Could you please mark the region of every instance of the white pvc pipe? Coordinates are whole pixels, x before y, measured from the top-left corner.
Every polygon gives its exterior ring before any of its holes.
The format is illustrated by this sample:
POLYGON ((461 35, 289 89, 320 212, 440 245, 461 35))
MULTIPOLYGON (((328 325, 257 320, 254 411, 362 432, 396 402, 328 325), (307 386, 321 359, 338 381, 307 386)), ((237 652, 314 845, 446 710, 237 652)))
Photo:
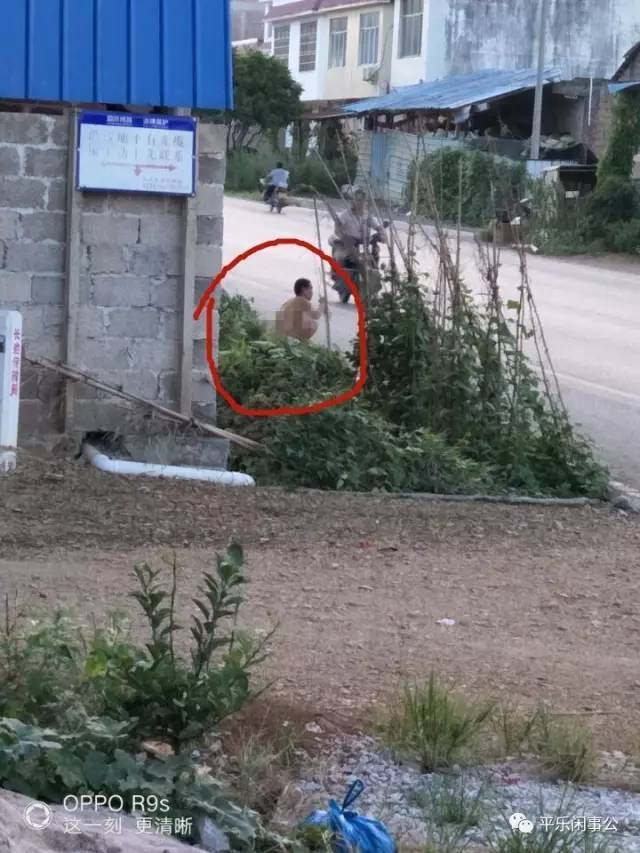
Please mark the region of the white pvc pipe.
POLYGON ((15 311, 0 311, 0 474, 16 469, 16 450, 18 442, 18 430, 20 391, 20 380, 22 341, 22 315, 15 311))
POLYGON ((206 481, 221 485, 238 486, 255 486, 255 480, 248 475, 243 473, 212 469, 154 464, 112 459, 87 443, 83 444, 83 456, 91 465, 104 472, 125 475, 142 475, 156 477, 206 481))

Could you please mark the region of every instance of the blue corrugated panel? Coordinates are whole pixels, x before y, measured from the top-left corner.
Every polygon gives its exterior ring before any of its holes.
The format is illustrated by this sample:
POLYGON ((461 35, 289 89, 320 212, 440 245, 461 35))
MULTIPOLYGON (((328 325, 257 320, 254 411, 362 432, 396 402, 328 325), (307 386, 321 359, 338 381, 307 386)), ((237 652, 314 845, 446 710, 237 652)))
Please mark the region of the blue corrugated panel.
POLYGON ((616 94, 623 91, 628 90, 640 89, 640 81, 624 81, 626 82, 609 83, 608 89, 611 94, 616 94))
POLYGON ((6 0, 2 5, 2 18, 0 22, 0 98, 93 103, 106 103, 176 107, 223 108, 232 106, 232 84, 229 0, 6 0))
MULTIPOLYGON (((520 91, 535 88, 537 73, 535 69, 517 71, 492 69, 461 76, 450 77, 445 79, 398 88, 387 95, 355 102, 344 108, 347 113, 386 112, 436 109, 451 110, 491 100, 520 91)), ((557 69, 546 69, 544 75, 545 82, 561 80, 561 72, 557 69)))

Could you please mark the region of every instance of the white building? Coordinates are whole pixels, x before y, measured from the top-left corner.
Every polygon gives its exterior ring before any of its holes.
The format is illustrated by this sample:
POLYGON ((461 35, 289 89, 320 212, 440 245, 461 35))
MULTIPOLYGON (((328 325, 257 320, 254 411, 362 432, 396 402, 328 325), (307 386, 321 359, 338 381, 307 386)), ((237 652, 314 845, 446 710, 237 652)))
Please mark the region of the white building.
MULTIPOLYGON (((273 52, 284 60, 304 90, 303 99, 312 102, 346 101, 384 94, 389 88, 492 68, 519 69, 535 67, 537 60, 537 0, 265 0, 265 40, 271 42, 273 52)), ((550 0, 547 27, 547 64, 562 68, 566 77, 608 77, 616 70, 625 52, 640 39, 640 0, 550 0)))
POLYGON ((390 77, 393 29, 393 11, 392 0, 297 0, 293 2, 278 0, 267 0, 268 4, 265 19, 265 40, 271 40, 274 55, 286 62, 293 76, 303 87, 303 100, 316 102, 339 101, 364 98, 387 93, 390 77))

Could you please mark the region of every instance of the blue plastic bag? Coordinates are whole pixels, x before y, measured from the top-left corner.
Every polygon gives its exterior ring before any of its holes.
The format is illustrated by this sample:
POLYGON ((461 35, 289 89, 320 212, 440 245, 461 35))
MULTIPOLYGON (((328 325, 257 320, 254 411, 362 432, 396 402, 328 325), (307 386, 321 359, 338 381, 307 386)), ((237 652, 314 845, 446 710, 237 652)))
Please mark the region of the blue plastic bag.
POLYGON ((334 800, 330 801, 328 811, 320 810, 313 812, 303 824, 320 826, 331 831, 333 853, 396 853, 396 845, 384 824, 379 821, 359 816, 356 812, 348 810, 365 788, 361 780, 356 780, 349 788, 341 806, 334 800))

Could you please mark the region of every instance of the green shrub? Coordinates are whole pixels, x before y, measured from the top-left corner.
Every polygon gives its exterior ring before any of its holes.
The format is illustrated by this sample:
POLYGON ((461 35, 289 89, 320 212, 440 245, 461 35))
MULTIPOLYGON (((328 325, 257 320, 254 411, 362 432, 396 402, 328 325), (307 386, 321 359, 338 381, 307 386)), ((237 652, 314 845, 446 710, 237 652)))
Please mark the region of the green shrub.
POLYGON ((607 245, 616 252, 636 254, 640 253, 640 218, 636 218, 629 221, 611 226, 607 229, 607 245))
MULTIPOLYGON (((595 461, 590 445, 575 432, 564 410, 540 381, 523 352, 524 340, 533 336, 523 312, 529 301, 509 301, 504 308, 494 291, 480 307, 459 280, 443 284, 450 293, 428 291, 418 283, 403 280, 373 300, 367 316, 369 377, 363 393, 357 400, 310 415, 247 419, 222 406, 219 411, 220 424, 265 444, 268 452, 240 459, 238 463, 265 482, 330 489, 413 491, 449 493, 518 491, 532 494, 604 496, 608 487, 607 471, 595 461)), ((357 342, 349 356, 309 343, 293 342, 264 334, 255 311, 240 296, 222 303, 220 367, 223 384, 236 400, 249 409, 274 409, 286 406, 304 406, 334 397, 354 386, 360 354, 357 342)))
MULTIPOLYGON (((224 408, 219 414, 221 423, 265 443, 269 452, 244 457, 241 464, 263 482, 328 489, 452 492, 476 491, 488 487, 489 479, 482 465, 466 459, 443 439, 425 429, 400 429, 367 404, 357 400, 309 415, 253 419, 248 426, 245 420, 224 408)), ((265 338, 254 342, 239 342, 221 354, 221 374, 225 386, 240 403, 249 408, 272 408, 308 405, 334 396, 349 389, 356 380, 344 354, 311 344, 265 338)))
POLYGON ((142 563, 134 569, 140 589, 132 594, 144 613, 151 633, 145 646, 133 641, 119 619, 90 633, 59 613, 49 620, 24 620, 5 629, 0 648, 0 669, 5 677, 0 685, 0 716, 14 717, 33 725, 62 727, 71 701, 86 714, 130 721, 132 740, 154 735, 169 740, 175 747, 201 733, 248 702, 253 695, 249 679, 250 671, 264 659, 264 643, 257 644, 234 627, 243 598, 241 592, 246 581, 242 572, 243 558, 241 546, 231 545, 224 556, 218 556, 215 572, 204 572, 189 630, 193 641, 188 659, 175 650, 182 632, 176 621, 177 566, 173 564, 170 588, 162 585, 159 572, 142 563))
MULTIPOLYGON (((607 474, 595 460, 588 444, 574 431, 565 413, 546 397, 521 350, 523 337, 516 338, 500 304, 490 299, 479 309, 466 289, 458 283, 452 283, 453 293, 442 314, 435 297, 418 284, 404 283, 375 300, 368 314, 370 376, 364 395, 370 406, 403 431, 411 432, 419 427, 440 436, 461 455, 482 465, 490 474, 494 489, 563 495, 588 494, 601 497, 607 489, 607 474)), ((520 302, 507 303, 508 311, 520 311, 520 302)))
POLYGON ((96 727, 66 735, 56 730, 25 724, 12 718, 0 718, 0 785, 34 799, 59 803, 65 796, 85 794, 89 790, 108 797, 121 796, 126 812, 132 808, 132 795, 145 798, 146 813, 153 816, 161 799, 166 799, 168 809, 162 817, 192 819, 185 829, 184 840, 199 840, 198 823, 200 818, 210 817, 229 838, 234 850, 283 850, 284 840, 265 830, 257 813, 232 801, 214 779, 203 777, 187 754, 158 759, 132 754, 118 747, 117 724, 112 722, 111 727, 117 734, 102 732, 96 727))
POLYGON ((134 642, 119 615, 92 632, 60 613, 48 618, 31 619, 28 614, 11 618, 8 605, 0 647, 0 785, 37 799, 58 802, 66 795, 94 791, 123 797, 126 809, 131 807, 130 794, 169 800, 171 817, 193 818, 194 828, 190 840, 198 841, 197 820, 209 815, 228 836, 235 850, 282 850, 287 841, 265 830, 258 814, 231 801, 220 784, 194 765, 185 742, 204 733, 221 719, 245 705, 254 694, 249 680, 252 670, 264 657, 265 642, 257 644, 237 630, 236 622, 243 599, 243 553, 239 545, 231 545, 224 556, 218 556, 215 571, 203 573, 190 626, 191 647, 187 655, 180 650, 182 630, 176 623, 177 567, 173 561, 171 586, 164 588, 159 572, 142 563, 135 569, 139 589, 132 593, 143 612, 150 632, 147 643, 134 642), (142 751, 143 739, 151 735, 170 741, 177 753, 169 758, 149 758, 142 751))
POLYGON ((385 737, 391 747, 400 753, 411 754, 420 760, 423 772, 431 772, 438 769, 449 767, 463 756, 472 752, 493 711, 493 702, 480 705, 472 705, 456 695, 432 674, 425 686, 407 687, 400 700, 390 713, 382 729, 385 737))
POLYGON ((54 721, 77 693, 84 678, 83 664, 85 651, 79 625, 64 613, 56 613, 51 617, 38 612, 31 613, 28 618, 11 617, 7 600, 5 604, 6 614, 4 629, 0 635, 0 716, 15 717, 32 722, 36 720, 45 726, 54 721))
POLYGON ((253 300, 236 293, 232 298, 223 290, 217 303, 218 313, 218 345, 220 350, 224 350, 242 341, 254 341, 260 339, 265 333, 266 327, 253 306, 253 300))
POLYGON ((436 209, 439 218, 446 222, 454 222, 458 220, 459 202, 461 197, 462 224, 470 226, 484 226, 503 210, 511 210, 517 200, 526 194, 528 183, 525 165, 483 152, 449 146, 421 158, 418 165, 414 160, 409 170, 405 201, 410 208, 414 204, 416 174, 418 182, 418 212, 432 218, 436 209), (462 192, 460 195, 460 170, 462 170, 462 192))
POLYGON ((607 150, 599 163, 598 172, 598 181, 599 185, 613 178, 618 178, 629 182, 632 174, 634 157, 640 148, 640 98, 636 91, 619 92, 613 99, 612 123, 607 150))
POLYGON ((159 581, 159 572, 142 563, 134 569, 141 589, 132 594, 142 609, 149 624, 151 636, 145 647, 124 646, 119 642, 111 646, 101 641, 90 649, 86 665, 92 688, 101 691, 105 713, 137 720, 136 729, 141 736, 157 736, 167 739, 177 748, 182 741, 201 736, 203 732, 247 703, 253 696, 249 683, 249 671, 264 659, 264 644, 258 645, 234 628, 224 633, 225 621, 231 619, 234 624, 243 599, 241 589, 246 581, 242 573, 243 553, 239 545, 232 545, 224 557, 218 556, 215 573, 204 572, 202 585, 193 601, 198 611, 192 617, 190 631, 192 642, 188 660, 175 651, 180 631, 175 618, 176 567, 174 562, 172 585, 168 590, 159 581))
POLYGON ((600 230, 614 223, 626 222, 636 217, 640 211, 638 195, 631 181, 616 176, 612 176, 601 181, 588 199, 586 226, 590 237, 599 237, 600 230))
POLYGON ((241 192, 255 192, 260 190, 259 180, 263 178, 275 167, 276 160, 280 159, 280 155, 276 155, 265 152, 250 152, 241 149, 228 153, 226 167, 225 188, 232 191, 241 192))
POLYGON ((315 189, 320 194, 330 197, 337 197, 339 194, 336 188, 340 189, 343 185, 354 182, 356 171, 355 165, 345 164, 342 158, 326 161, 326 167, 318 157, 311 153, 305 159, 292 163, 292 188, 300 188, 300 194, 305 195, 307 187, 315 189))
POLYGON ((306 405, 348 390, 355 383, 353 372, 343 354, 315 345, 269 336, 253 341, 247 336, 234 346, 220 351, 221 375, 225 386, 239 402, 248 407, 270 407, 306 405))
POLYGON ((247 469, 262 481, 312 488, 364 491, 374 490, 458 493, 481 490, 488 479, 482 466, 465 459, 442 439, 423 430, 410 433, 402 432, 366 406, 356 401, 307 416, 268 419, 261 436, 269 449, 269 454, 251 456, 246 461, 247 469))

